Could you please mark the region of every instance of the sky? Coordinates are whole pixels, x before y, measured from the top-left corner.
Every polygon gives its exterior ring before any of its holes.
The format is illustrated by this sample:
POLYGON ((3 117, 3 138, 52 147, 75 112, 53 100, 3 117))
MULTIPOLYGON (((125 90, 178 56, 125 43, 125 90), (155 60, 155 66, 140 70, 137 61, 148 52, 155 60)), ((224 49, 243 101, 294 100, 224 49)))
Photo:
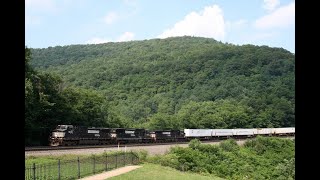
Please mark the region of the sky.
POLYGON ((229 43, 237 45, 249 44, 260 45, 266 45, 272 47, 280 47, 295 53, 295 0, 25 0, 26 11, 25 16, 25 45, 30 48, 43 48, 79 44, 96 44, 110 42, 119 42, 137 40, 143 40, 187 35, 191 36, 212 38, 225 43, 229 43))

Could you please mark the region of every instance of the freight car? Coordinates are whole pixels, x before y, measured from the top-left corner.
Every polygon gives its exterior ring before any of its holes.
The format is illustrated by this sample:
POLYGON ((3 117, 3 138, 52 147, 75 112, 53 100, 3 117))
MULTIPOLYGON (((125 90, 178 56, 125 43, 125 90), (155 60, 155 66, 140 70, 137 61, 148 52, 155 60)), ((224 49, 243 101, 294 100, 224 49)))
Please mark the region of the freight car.
POLYGON ((295 130, 294 126, 289 128, 265 128, 245 129, 184 129, 186 139, 191 139, 195 138, 202 139, 224 139, 232 137, 232 138, 249 137, 254 137, 258 135, 267 136, 276 136, 293 135, 295 134, 295 130))
POLYGON ((211 139, 212 135, 212 129, 184 129, 185 138, 189 140, 192 139, 196 138, 202 140, 206 140, 211 139))
POLYGON ((274 136, 295 135, 295 127, 281 128, 262 128, 240 129, 184 129, 183 131, 177 130, 158 130, 150 131, 145 129, 121 128, 104 128, 88 127, 68 125, 58 125, 52 132, 49 138, 50 146, 62 146, 73 145, 92 144, 99 145, 97 144, 140 143, 147 143, 170 142, 187 141, 193 139, 207 140, 218 139, 237 138, 241 138, 254 137, 258 135, 269 136, 274 136))

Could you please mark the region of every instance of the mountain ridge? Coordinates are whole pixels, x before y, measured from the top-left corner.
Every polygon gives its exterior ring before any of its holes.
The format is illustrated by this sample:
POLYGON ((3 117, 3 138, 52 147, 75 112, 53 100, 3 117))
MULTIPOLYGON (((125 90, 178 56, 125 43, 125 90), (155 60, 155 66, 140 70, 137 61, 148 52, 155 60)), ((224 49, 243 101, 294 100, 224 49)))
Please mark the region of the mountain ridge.
POLYGON ((220 42, 210 38, 184 36, 162 39, 157 39, 89 45, 79 45, 59 46, 40 49, 31 49, 33 56, 31 65, 38 70, 60 75, 67 86, 73 86, 86 89, 92 89, 100 93, 108 102, 109 111, 113 116, 113 120, 117 119, 125 122, 129 125, 140 127, 185 127, 190 128, 194 127, 201 128, 232 127, 294 126, 295 58, 294 54, 282 48, 272 48, 267 46, 245 45, 236 45, 220 42))

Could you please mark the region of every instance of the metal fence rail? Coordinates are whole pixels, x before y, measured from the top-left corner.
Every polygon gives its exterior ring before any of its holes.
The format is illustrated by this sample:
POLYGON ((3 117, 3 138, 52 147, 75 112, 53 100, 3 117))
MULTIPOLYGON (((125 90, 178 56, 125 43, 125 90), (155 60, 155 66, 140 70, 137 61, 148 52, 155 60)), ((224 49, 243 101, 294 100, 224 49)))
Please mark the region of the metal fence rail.
POLYGON ((90 175, 106 171, 132 164, 138 164, 139 160, 138 156, 132 152, 122 152, 116 154, 110 155, 98 156, 94 156, 87 158, 78 158, 74 160, 59 160, 55 163, 36 165, 34 162, 31 166, 25 167, 25 180, 72 180, 81 178, 90 175))

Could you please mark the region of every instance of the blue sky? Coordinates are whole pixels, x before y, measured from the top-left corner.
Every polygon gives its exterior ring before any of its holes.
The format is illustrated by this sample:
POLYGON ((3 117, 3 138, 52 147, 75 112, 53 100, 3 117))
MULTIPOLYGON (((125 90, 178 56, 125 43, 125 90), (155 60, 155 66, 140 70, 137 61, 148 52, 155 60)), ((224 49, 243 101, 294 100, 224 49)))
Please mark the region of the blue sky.
POLYGON ((295 53, 295 1, 291 0, 26 0, 25 29, 25 45, 32 48, 43 48, 76 44, 95 44, 109 42, 117 42, 158 38, 162 38, 187 35, 213 38, 220 41, 240 45, 244 44, 265 45, 272 47, 281 47, 295 53))

